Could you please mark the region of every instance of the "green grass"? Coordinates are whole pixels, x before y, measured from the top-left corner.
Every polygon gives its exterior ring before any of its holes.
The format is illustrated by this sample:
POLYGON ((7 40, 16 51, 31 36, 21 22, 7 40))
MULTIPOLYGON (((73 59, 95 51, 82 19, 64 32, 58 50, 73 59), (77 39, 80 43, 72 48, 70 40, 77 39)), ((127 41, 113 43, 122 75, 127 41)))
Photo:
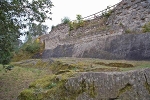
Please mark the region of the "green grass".
POLYGON ((0 100, 17 100, 15 99, 19 96, 20 92, 29 86, 30 82, 35 81, 35 80, 43 77, 48 74, 49 74, 48 72, 44 70, 40 70, 33 68, 26 68, 15 66, 11 71, 7 71, 6 73, 5 68, 4 70, 1 64, 0 66, 0 87, 1 85, 0 90, 0 100))
MULTIPOLYGON (((32 96, 35 98, 43 98, 43 95, 49 97, 50 94, 54 95, 58 94, 63 95, 65 94, 62 94, 64 81, 68 78, 75 73, 82 72, 90 72, 88 71, 98 72, 123 71, 135 70, 136 69, 149 68, 150 66, 150 61, 137 61, 117 60, 106 60, 90 58, 69 58, 65 57, 63 58, 52 58, 53 62, 50 62, 50 60, 45 61, 38 59, 34 59, 25 60, 17 62, 13 62, 10 64, 14 65, 14 68, 10 71, 6 72, 2 65, 0 65, 0 100, 16 100, 17 97, 22 93, 23 96, 27 97, 28 94, 32 96), (134 65, 132 66, 126 67, 122 66, 127 64, 128 65, 134 65), (35 96, 34 93, 38 93, 38 97, 34 97, 35 96), (45 94, 46 90, 48 94, 45 94), (29 90, 26 88, 30 87, 29 90), (123 64, 121 65, 119 67, 119 64, 123 64), (62 88, 62 89, 59 90, 59 88, 62 88), (44 93, 44 94, 40 94, 40 93, 44 93), (56 93, 57 94, 54 94, 52 93, 56 93)), ((91 92, 92 94, 93 96, 93 92, 91 92)))
POLYGON ((53 60, 57 61, 61 61, 61 62, 73 65, 78 66, 79 69, 86 69, 101 68, 110 68, 110 70, 113 68, 119 68, 118 72, 119 71, 126 71, 138 69, 145 68, 150 68, 150 61, 140 61, 124 60, 105 60, 101 59, 89 58, 69 58, 66 57, 62 58, 53 58, 53 60), (117 63, 120 64, 118 63, 125 64, 130 64, 134 66, 135 67, 121 67, 121 65, 117 67, 111 66, 112 62, 113 63, 117 63), (95 63, 99 63, 100 62, 105 64, 97 64, 95 63), (109 64, 110 66, 108 66, 109 64))

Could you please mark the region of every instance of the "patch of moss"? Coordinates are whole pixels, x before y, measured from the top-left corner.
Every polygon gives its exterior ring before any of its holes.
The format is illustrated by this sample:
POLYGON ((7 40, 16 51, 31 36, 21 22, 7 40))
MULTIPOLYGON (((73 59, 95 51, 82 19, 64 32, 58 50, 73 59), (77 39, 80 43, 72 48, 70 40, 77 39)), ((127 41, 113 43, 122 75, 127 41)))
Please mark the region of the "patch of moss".
POLYGON ((149 93, 150 95, 150 83, 149 85, 146 81, 145 84, 144 84, 146 89, 147 89, 149 93))
POLYGON ((83 93, 85 93, 91 97, 91 98, 95 98, 97 94, 96 92, 96 88, 94 82, 94 81, 90 83, 87 83, 85 79, 81 79, 83 80, 80 82, 78 87, 74 88, 72 86, 68 87, 68 90, 66 90, 70 93, 69 98, 69 100, 74 100, 80 95, 83 93))
POLYGON ((33 100, 37 99, 36 95, 34 94, 33 89, 26 89, 21 92, 19 98, 18 96, 19 100, 33 100))
POLYGON ((20 99, 18 100, 44 100, 42 99, 46 100, 44 99, 49 100, 65 100, 66 97, 65 97, 68 91, 66 91, 65 84, 67 79, 75 74, 75 72, 71 71, 73 72, 68 72, 58 75, 51 75, 51 76, 49 75, 41 79, 37 80, 36 81, 31 83, 28 89, 25 90, 21 92, 20 96, 19 97, 20 99), (27 99, 30 98, 32 99, 27 99))
POLYGON ((150 32, 150 22, 146 23, 143 27, 142 25, 142 30, 145 34, 145 32, 150 32))
POLYGON ((89 70, 89 71, 96 72, 103 72, 116 71, 120 71, 120 69, 115 67, 113 68, 94 68, 89 70))
POLYGON ((52 66, 50 66, 53 73, 56 74, 57 73, 58 75, 58 73, 63 71, 64 73, 64 71, 68 72, 70 72, 66 70, 72 70, 76 69, 76 66, 67 64, 63 64, 62 62, 58 61, 57 61, 52 64, 50 65, 52 66))
POLYGON ((45 78, 39 79, 35 81, 30 84, 29 88, 45 88, 49 86, 52 82, 50 82, 54 80, 53 79, 57 76, 53 75, 46 75, 48 76, 43 77, 45 78))
POLYGON ((109 63, 108 66, 117 67, 125 68, 134 67, 132 64, 120 63, 109 63))
POLYGON ((122 68, 126 68, 135 67, 131 64, 123 63, 107 63, 109 64, 102 62, 95 62, 95 64, 107 66, 116 67, 122 68))
POLYGON ((131 33, 133 32, 129 29, 126 29, 125 32, 126 34, 131 33))
POLYGON ((144 73, 145 81, 146 79, 144 86, 145 84, 145 87, 148 91, 150 95, 150 84, 148 84, 146 75, 144 73))
POLYGON ((132 85, 128 83, 125 85, 126 86, 120 89, 117 97, 118 97, 122 94, 126 92, 131 90, 132 89, 132 85))
POLYGON ((90 85, 89 83, 88 93, 92 98, 96 98, 94 97, 98 94, 96 92, 96 88, 94 84, 94 80, 90 85))
POLYGON ((58 75, 63 73, 70 72, 70 70, 60 70, 60 71, 55 74, 58 75))

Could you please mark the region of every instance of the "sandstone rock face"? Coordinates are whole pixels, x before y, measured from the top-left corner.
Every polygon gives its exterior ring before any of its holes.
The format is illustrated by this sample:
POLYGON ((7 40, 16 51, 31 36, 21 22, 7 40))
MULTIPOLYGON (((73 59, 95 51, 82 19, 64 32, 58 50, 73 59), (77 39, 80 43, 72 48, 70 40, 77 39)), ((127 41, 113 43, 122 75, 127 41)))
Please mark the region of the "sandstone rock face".
POLYGON ((100 72, 94 73, 96 72, 86 73, 82 73, 81 75, 74 78, 70 78, 65 85, 66 89, 67 93, 68 91, 68 96, 65 97, 68 97, 72 93, 75 97, 76 95, 76 100, 150 100, 150 69, 145 69, 141 70, 138 70, 126 72, 100 72))
POLYGON ((150 1, 148 0, 123 0, 113 9, 113 13, 107 18, 98 17, 94 19, 87 21, 85 26, 71 31, 69 31, 69 26, 67 25, 61 24, 57 26, 48 34, 43 38, 40 40, 45 42, 45 50, 43 53, 43 58, 56 57, 89 57, 93 58, 112 59, 123 59, 144 60, 149 60, 150 58, 150 34, 148 33, 142 33, 142 26, 146 23, 150 21, 150 1))

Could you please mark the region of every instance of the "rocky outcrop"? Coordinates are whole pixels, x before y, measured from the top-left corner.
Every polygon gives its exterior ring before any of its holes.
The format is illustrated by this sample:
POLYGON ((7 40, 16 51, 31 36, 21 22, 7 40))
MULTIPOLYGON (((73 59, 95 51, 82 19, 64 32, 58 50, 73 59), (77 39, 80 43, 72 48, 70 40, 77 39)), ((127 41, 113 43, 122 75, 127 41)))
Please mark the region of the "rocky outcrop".
MULTIPOLYGON (((42 78, 35 81, 30 84, 28 88, 23 90, 19 95, 17 100, 150 100, 150 68, 136 69, 124 72, 118 71, 113 71, 99 72, 97 69, 96 72, 88 71, 90 72, 81 72, 78 70, 74 70, 75 67, 68 64, 64 64, 60 62, 56 61, 58 62, 53 62, 53 65, 51 66, 53 74, 47 75, 42 78), (66 69, 67 70, 62 70, 62 69, 66 69)), ((16 64, 20 64, 23 66, 27 66, 28 63, 32 67, 34 66, 30 63, 36 63, 37 61, 36 68, 41 67, 41 65, 39 65, 39 60, 27 60, 29 61, 25 61, 16 63, 16 64)), ((49 60, 44 60, 44 62, 40 62, 43 64, 42 69, 50 63, 49 60)))
POLYGON ((150 69, 145 69, 141 70, 138 70, 126 72, 96 72, 98 73, 93 72, 83 73, 79 76, 74 78, 70 78, 65 85, 66 90, 68 93, 68 95, 66 95, 66 98, 71 98, 69 97, 73 95, 77 97, 73 100, 150 100, 150 69), (72 95, 70 95, 71 93, 72 95))
POLYGON ((43 54, 43 58, 56 57, 81 57, 92 58, 111 59, 123 59, 142 60, 149 60, 150 58, 150 33, 141 34, 127 34, 111 36, 103 37, 99 38, 95 38, 95 40, 89 42, 83 43, 74 44, 68 45, 58 45, 56 48, 52 49, 45 50, 43 54))
POLYGON ((118 26, 119 24, 124 26, 127 30, 135 31, 137 32, 141 31, 143 25, 148 22, 150 21, 150 1, 148 0, 122 0, 117 6, 115 9, 115 11, 108 21, 108 22, 112 27, 112 25, 114 26, 118 26))
POLYGON ((94 19, 87 21, 85 21, 85 25, 84 26, 74 30, 70 31, 69 30, 69 26, 67 25, 61 24, 57 26, 48 34, 43 38, 40 40, 45 42, 45 51, 44 51, 42 56, 43 58, 56 57, 88 57, 92 58, 111 59, 123 59, 144 60, 149 60, 150 58, 150 34, 148 33, 142 33, 142 26, 148 22, 150 21, 150 1, 148 0, 122 0, 113 10, 111 14, 108 18, 104 17, 98 17, 94 19))

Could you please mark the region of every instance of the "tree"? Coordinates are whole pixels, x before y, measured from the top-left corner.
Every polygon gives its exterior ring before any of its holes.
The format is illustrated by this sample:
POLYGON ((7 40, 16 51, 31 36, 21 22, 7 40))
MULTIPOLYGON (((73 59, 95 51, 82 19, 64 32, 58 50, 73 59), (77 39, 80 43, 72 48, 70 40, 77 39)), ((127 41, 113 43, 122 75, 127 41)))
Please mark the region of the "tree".
POLYGON ((12 54, 11 53, 14 49, 14 42, 18 41, 18 38, 23 34, 27 34, 23 31, 20 31, 27 27, 28 23, 34 23, 35 21, 38 22, 42 23, 43 22, 47 19, 51 19, 50 16, 51 12, 51 8, 53 5, 51 1, 49 0, 33 0, 30 2, 27 0, 0 0, 0 64, 2 64, 4 65, 9 63, 11 59, 12 54))
POLYGON ((77 14, 76 17, 78 23, 80 23, 84 20, 82 20, 82 16, 79 14, 77 14))
POLYGON ((63 17, 65 18, 61 19, 61 22, 64 24, 68 24, 70 21, 71 20, 67 17, 63 17))
POLYGON ((45 25, 44 25, 41 23, 37 24, 33 23, 30 23, 29 26, 29 34, 31 34, 31 36, 38 36, 46 34, 47 31, 49 27, 45 25))

